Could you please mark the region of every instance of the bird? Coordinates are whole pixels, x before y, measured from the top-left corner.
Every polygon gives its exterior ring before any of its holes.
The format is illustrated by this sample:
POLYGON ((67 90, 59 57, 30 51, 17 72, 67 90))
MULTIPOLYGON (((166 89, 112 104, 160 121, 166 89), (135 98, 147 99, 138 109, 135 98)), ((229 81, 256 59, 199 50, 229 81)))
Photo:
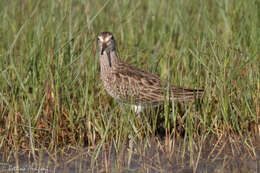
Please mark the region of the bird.
POLYGON ((118 56, 116 48, 116 42, 114 36, 109 32, 102 32, 97 36, 97 40, 100 63, 100 74, 103 85, 108 94, 121 103, 130 104, 134 109, 136 113, 142 112, 147 106, 151 107, 161 105, 165 102, 165 98, 175 102, 182 102, 191 101, 195 99, 200 99, 204 93, 204 89, 190 89, 188 88, 170 85, 167 83, 162 82, 159 76, 156 75, 137 68, 127 63, 122 61, 118 56))

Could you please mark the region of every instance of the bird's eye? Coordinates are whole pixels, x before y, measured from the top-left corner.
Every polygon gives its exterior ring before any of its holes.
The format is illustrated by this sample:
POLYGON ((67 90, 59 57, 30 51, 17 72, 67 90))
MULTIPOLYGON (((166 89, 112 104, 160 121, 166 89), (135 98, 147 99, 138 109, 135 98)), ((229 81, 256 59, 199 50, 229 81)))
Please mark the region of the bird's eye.
POLYGON ((103 40, 101 36, 98 36, 97 39, 98 41, 102 41, 103 40))

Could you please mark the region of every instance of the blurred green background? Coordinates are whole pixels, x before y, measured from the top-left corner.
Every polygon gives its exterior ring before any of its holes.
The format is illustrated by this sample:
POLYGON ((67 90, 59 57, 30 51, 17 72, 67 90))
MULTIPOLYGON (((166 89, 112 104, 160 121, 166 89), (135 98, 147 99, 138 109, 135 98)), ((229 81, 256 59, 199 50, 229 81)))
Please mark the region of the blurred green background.
POLYGON ((251 148, 254 137, 259 135, 260 99, 260 4, 259 0, 246 1, 242 0, 218 0, 214 1, 202 0, 171 0, 161 1, 145 0, 141 1, 123 0, 111 0, 107 1, 95 0, 43 0, 39 1, 31 0, 0 0, 0 7, 0 114, 0 148, 7 156, 20 149, 32 150, 45 148, 49 151, 66 146, 101 146, 112 140, 113 145, 119 148, 129 136, 134 136, 134 140, 145 141, 157 133, 157 119, 162 118, 164 122, 162 126, 172 136, 176 135, 176 130, 180 123, 184 131, 183 139, 191 146, 196 141, 212 136, 219 138, 233 134, 238 135, 242 142, 251 148), (204 100, 199 111, 195 111, 193 102, 184 105, 185 112, 183 116, 173 111, 159 113, 137 118, 128 108, 117 103, 104 91, 100 78, 99 67, 99 58, 97 53, 96 36, 103 31, 111 31, 117 41, 117 49, 121 59, 135 66, 159 75, 164 79, 168 79, 176 85, 194 88, 205 88, 204 100))

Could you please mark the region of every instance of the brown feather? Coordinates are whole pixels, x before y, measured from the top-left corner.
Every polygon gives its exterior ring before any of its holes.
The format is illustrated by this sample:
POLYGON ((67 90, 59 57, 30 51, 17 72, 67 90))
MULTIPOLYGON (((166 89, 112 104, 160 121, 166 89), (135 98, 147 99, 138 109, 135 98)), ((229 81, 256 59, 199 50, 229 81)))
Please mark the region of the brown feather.
POLYGON ((100 51, 101 78, 103 82, 105 88, 110 95, 120 101, 125 103, 129 103, 135 105, 156 105, 160 104, 164 102, 165 98, 174 99, 174 101, 179 102, 190 101, 202 97, 203 90, 199 89, 192 89, 181 87, 174 86, 170 86, 171 90, 167 89, 167 85, 162 84, 162 82, 158 76, 148 72, 141 70, 121 61, 118 57, 116 51, 116 44, 112 34, 108 32, 103 32, 98 37, 98 43, 100 51))

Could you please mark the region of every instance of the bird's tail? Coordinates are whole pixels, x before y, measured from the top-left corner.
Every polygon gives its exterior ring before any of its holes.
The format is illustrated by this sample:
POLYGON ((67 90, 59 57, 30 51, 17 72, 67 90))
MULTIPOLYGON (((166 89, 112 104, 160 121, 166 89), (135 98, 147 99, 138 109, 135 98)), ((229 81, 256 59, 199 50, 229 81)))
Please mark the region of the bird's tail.
POLYGON ((169 95, 173 96, 174 101, 180 102, 191 101, 196 99, 200 99, 203 95, 204 91, 203 89, 191 89, 179 87, 172 87, 172 93, 169 95))

